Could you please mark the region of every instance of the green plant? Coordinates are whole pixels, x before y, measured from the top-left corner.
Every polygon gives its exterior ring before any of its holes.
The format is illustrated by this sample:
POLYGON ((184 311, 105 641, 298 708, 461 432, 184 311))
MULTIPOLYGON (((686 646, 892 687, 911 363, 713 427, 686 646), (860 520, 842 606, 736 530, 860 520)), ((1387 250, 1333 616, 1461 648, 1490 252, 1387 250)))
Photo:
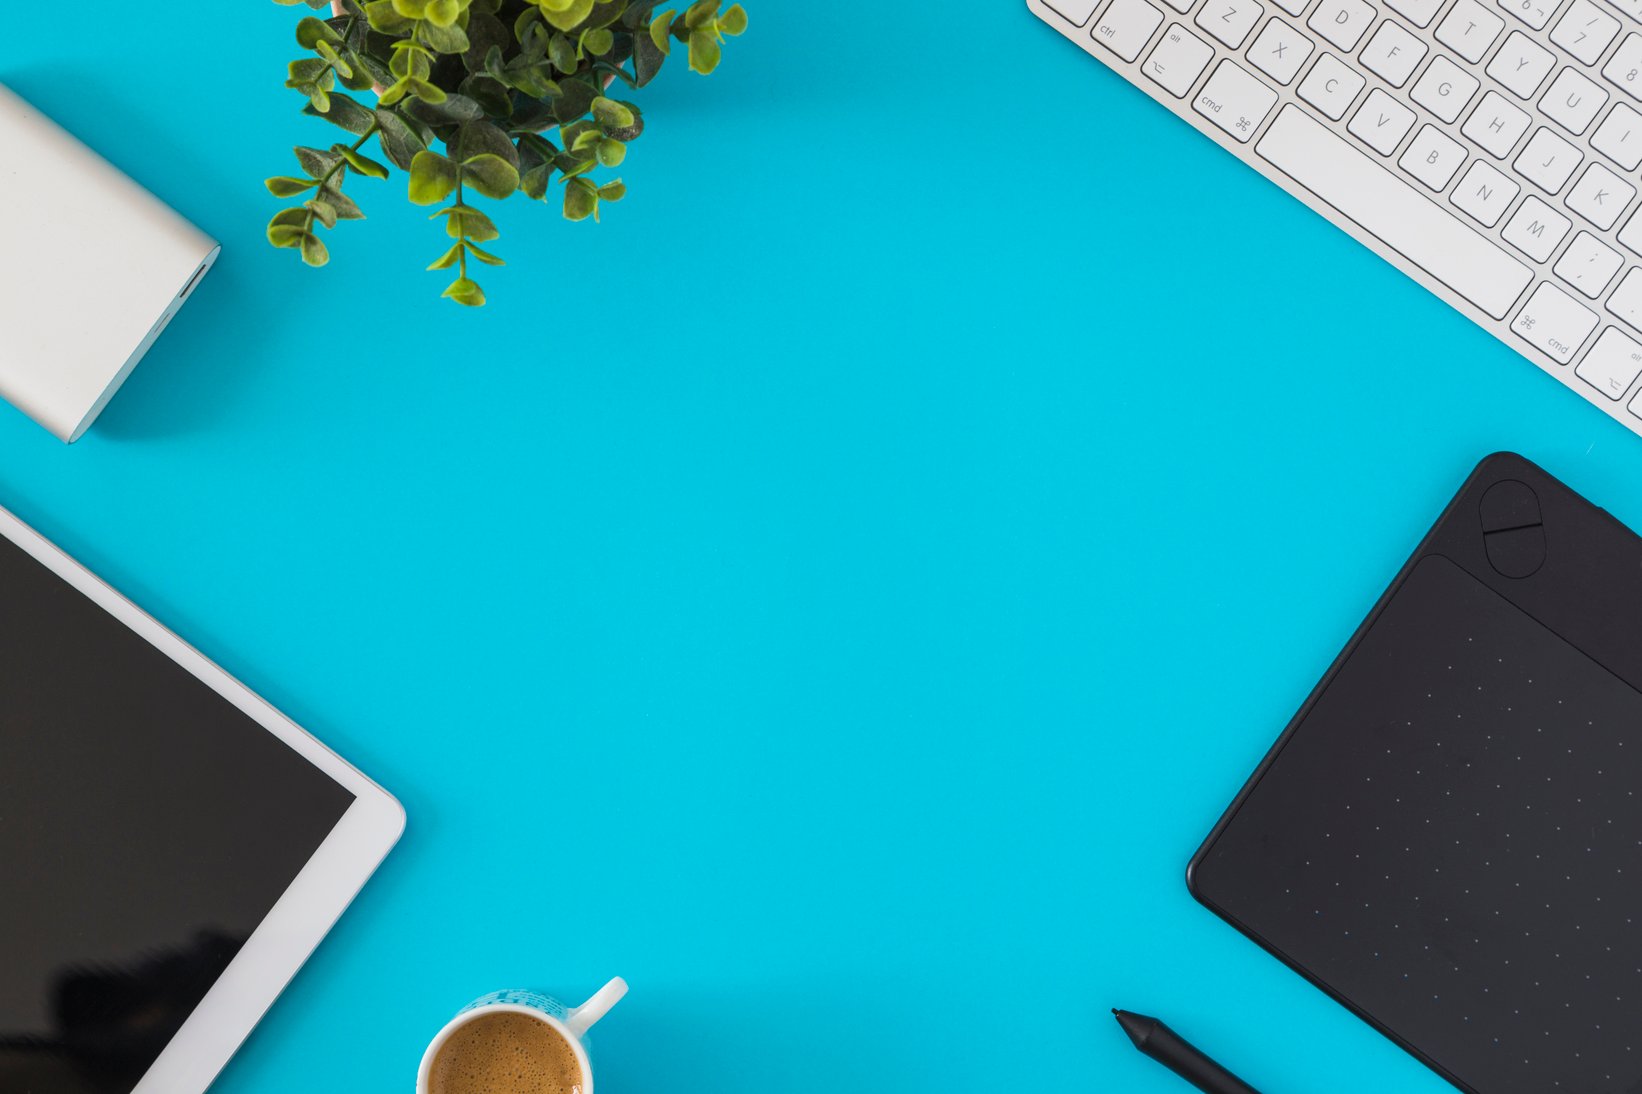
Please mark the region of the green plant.
POLYGON ((308 197, 274 216, 266 232, 272 246, 296 250, 307 265, 324 266, 330 254, 318 231, 364 215, 343 187, 350 174, 385 180, 391 169, 361 151, 374 136, 386 161, 408 174, 408 199, 421 206, 452 202, 434 213, 454 242, 428 269, 458 271, 443 295, 465 306, 483 305, 484 292, 469 275, 469 263, 503 264, 484 247, 500 234, 488 214, 468 202, 469 192, 500 200, 520 191, 533 200, 550 200, 555 177, 563 190, 563 215, 570 220, 599 219, 601 206, 626 195, 622 180, 594 181, 595 170, 619 166, 645 124, 637 105, 605 95, 615 81, 637 89, 655 77, 677 41, 687 47, 690 68, 703 75, 716 69, 724 36, 742 34, 748 19, 739 3, 721 11, 722 0, 699 0, 681 11, 656 12, 658 0, 337 0, 275 0, 282 4, 334 9, 332 17, 304 16, 295 30, 298 43, 310 54, 290 63, 287 84, 308 100, 303 112, 328 120, 355 138, 326 148, 296 147, 301 174, 266 179, 268 191, 281 198, 308 197), (373 107, 338 89, 379 92, 373 107))

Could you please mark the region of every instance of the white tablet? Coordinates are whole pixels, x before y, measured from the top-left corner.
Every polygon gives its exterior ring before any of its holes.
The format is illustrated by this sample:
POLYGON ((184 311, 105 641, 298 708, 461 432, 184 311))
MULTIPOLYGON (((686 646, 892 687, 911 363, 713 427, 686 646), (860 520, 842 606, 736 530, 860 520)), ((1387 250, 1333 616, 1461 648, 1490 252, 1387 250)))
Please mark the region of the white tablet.
POLYGON ((357 893, 404 829, 404 811, 391 796, 15 518, 0 509, 0 1092, 67 1094, 200 1094, 357 893))

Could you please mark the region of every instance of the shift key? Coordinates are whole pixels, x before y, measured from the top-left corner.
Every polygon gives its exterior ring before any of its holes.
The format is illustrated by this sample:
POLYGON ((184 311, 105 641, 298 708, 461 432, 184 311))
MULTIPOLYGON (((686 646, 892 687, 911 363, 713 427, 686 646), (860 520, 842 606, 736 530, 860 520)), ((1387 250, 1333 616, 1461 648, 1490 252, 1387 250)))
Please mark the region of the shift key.
POLYGON ((1242 144, 1249 142, 1258 128, 1277 101, 1277 94, 1231 60, 1223 60, 1194 100, 1193 108, 1242 144))

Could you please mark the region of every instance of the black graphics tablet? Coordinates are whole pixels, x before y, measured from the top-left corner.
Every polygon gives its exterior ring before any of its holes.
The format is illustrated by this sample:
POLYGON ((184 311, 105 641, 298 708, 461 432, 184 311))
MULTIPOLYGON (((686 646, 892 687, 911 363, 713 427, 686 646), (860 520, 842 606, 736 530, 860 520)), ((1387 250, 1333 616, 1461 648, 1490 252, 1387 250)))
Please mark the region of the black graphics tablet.
POLYGON ((1194 856, 1188 880, 1197 899, 1460 1087, 1475 1094, 1642 1093, 1642 539, 1522 457, 1497 454, 1479 466, 1194 856))

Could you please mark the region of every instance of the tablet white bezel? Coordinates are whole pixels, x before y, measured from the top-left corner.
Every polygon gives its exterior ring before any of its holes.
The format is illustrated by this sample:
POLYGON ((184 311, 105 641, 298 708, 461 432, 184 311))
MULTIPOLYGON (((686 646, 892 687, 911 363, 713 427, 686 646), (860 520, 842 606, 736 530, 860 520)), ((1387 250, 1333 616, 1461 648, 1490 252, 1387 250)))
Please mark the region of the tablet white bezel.
POLYGON ((352 804, 133 1090, 131 1094, 202 1094, 372 874, 404 830, 405 811, 391 795, 5 509, 0 508, 0 533, 225 699, 355 796, 352 804))

